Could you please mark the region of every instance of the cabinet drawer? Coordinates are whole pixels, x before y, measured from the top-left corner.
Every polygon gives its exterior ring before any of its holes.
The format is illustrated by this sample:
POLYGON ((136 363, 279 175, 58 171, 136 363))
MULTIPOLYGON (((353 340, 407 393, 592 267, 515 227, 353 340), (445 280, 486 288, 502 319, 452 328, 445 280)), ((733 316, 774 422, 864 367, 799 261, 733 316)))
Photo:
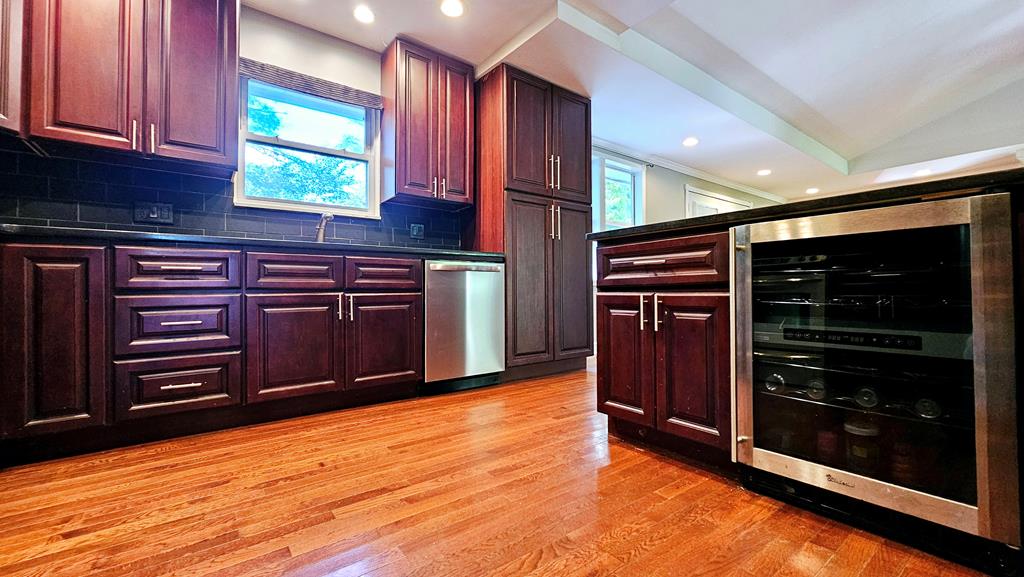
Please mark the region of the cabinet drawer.
POLYGON ((602 287, 683 285, 688 284, 724 284, 729 282, 729 233, 725 232, 617 246, 601 247, 597 250, 598 268, 597 286, 602 287))
POLYGON ((115 286, 120 289, 138 288, 142 289, 207 288, 241 288, 239 267, 241 251, 231 251, 167 248, 127 247, 115 247, 115 286))
POLYGON ((189 356, 114 362, 114 368, 117 391, 116 398, 116 418, 121 421, 170 413, 235 405, 241 403, 241 352, 231 352, 189 356))
POLYGON ((342 289, 344 280, 343 269, 344 256, 285 254, 246 252, 246 287, 259 289, 314 290, 327 290, 342 289))
POLYGON ((241 295, 224 295, 120 296, 115 298, 114 350, 116 355, 172 352, 241 347, 241 295))
POLYGON ((414 259, 373 258, 371 257, 347 257, 345 265, 346 288, 351 289, 399 290, 421 290, 423 276, 422 261, 414 259))

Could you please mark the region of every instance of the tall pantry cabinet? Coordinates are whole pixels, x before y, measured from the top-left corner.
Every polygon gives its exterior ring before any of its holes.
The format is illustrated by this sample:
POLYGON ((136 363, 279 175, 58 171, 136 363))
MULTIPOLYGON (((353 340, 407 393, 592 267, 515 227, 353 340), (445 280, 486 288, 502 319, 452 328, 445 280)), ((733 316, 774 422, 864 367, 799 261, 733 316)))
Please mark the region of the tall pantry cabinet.
POLYGON ((499 66, 477 82, 478 142, 477 152, 478 180, 477 216, 472 238, 477 250, 506 252, 506 364, 511 367, 583 358, 593 354, 593 336, 591 286, 591 254, 585 237, 591 227, 591 168, 590 100, 505 64, 499 66))

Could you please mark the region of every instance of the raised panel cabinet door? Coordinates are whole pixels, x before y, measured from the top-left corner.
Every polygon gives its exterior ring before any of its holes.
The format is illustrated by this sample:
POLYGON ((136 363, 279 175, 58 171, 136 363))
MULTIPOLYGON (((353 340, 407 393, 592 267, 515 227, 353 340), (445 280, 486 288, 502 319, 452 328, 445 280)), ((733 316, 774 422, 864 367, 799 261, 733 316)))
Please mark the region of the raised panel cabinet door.
POLYGON ((552 152, 555 156, 555 179, 553 185, 553 193, 556 198, 591 204, 591 125, 590 100, 560 88, 554 87, 552 97, 552 116, 553 120, 552 135, 552 152))
POLYGON ((20 133, 22 129, 22 93, 24 0, 0 0, 0 128, 20 133))
POLYGON ((348 294, 349 345, 347 349, 347 375, 346 388, 350 390, 420 382, 423 377, 423 294, 348 294))
POLYGON ((61 432, 105 423, 107 401, 107 305, 105 249, 100 247, 29 245, 7 245, 2 248, 3 337, 0 376, 0 429, 6 435, 29 435, 61 432))
POLYGON ((145 152, 159 156, 233 166, 237 166, 238 121, 237 0, 147 0, 146 33, 146 55, 145 152))
POLYGON ((506 215, 506 362, 509 367, 554 360, 553 320, 551 295, 553 282, 552 265, 552 245, 554 233, 554 207, 550 200, 528 194, 508 193, 506 215))
POLYGON ((396 101, 397 112, 396 145, 396 193, 433 198, 438 190, 437 157, 437 61, 434 53, 398 40, 398 74, 396 101))
POLYGON ((553 290, 554 310, 555 360, 589 356, 593 353, 593 324, 592 317, 593 289, 591 283, 591 249, 585 237, 591 230, 591 206, 565 202, 556 202, 556 237, 553 243, 553 269, 554 273, 553 290))
POLYGON ((30 32, 31 68, 30 131, 31 135, 123 150, 142 150, 143 38, 144 0, 37 0, 32 3, 30 32))
POLYGON ((551 84, 514 69, 508 68, 506 84, 507 114, 506 122, 507 138, 506 179, 505 188, 549 196, 554 167, 550 152, 551 84))
POLYGON ((657 295, 656 378, 657 427, 662 431, 727 451, 731 442, 730 339, 729 296, 724 293, 657 295))
POLYGON ((647 426, 653 426, 655 422, 654 363, 654 335, 650 317, 652 295, 648 293, 598 293, 597 299, 597 410, 612 417, 647 426))
POLYGON ((345 323, 342 317, 342 293, 324 294, 303 294, 246 296, 246 402, 251 403, 342 390, 344 386, 344 345, 345 323))
POLYGON ((474 71, 473 66, 442 56, 438 60, 439 97, 438 122, 439 157, 440 192, 443 200, 471 203, 473 199, 474 123, 474 71))

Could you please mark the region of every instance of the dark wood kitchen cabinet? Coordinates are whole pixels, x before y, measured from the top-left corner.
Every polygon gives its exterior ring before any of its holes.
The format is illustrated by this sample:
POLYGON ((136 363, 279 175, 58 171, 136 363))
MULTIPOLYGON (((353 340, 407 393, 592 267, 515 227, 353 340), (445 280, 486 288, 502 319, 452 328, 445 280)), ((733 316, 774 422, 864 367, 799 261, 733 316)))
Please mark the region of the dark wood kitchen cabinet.
POLYGON ((590 168, 591 158, 590 100, 508 65, 501 65, 479 81, 479 105, 480 110, 479 163, 481 170, 481 194, 486 189, 500 190, 509 189, 587 204, 591 203, 590 168))
POLYGON ((591 257, 589 248, 584 238, 590 228, 591 211, 589 206, 550 200, 534 195, 510 192, 508 196, 506 236, 506 280, 507 328, 506 361, 509 367, 588 356, 593 352, 592 311, 589 283, 591 257))
POLYGON ((472 203, 474 186, 474 95, 472 66, 402 39, 396 39, 382 56, 382 92, 384 103, 381 128, 382 144, 383 197, 385 201, 395 198, 440 200, 447 206, 461 206, 472 203))
POLYGON ((104 2, 72 2, 61 0, 38 0, 32 4, 30 32, 30 135, 156 156, 236 166, 237 162, 237 3, 230 0, 115 0, 104 2))
POLYGON ((2 351, 0 373, 0 432, 5 436, 57 433, 105 423, 108 381, 107 330, 106 250, 101 247, 8 244, 2 247, 2 351))
POLYGON ((653 426, 655 421, 654 368, 654 342, 648 325, 642 319, 650 302, 651 294, 629 294, 603 293, 597 295, 597 388, 598 410, 612 417, 646 426, 653 426))
POLYGON ((398 294, 355 294, 349 293, 348 322, 347 372, 346 389, 350 390, 418 382, 423 378, 423 297, 422 293, 398 294))
POLYGON ((727 452, 731 441, 729 294, 723 293, 597 293, 598 354, 597 365, 598 389, 598 410, 614 418, 645 426, 727 452))
POLYGON ((246 402, 251 403, 343 390, 344 386, 345 324, 342 314, 344 309, 342 292, 280 295, 247 295, 246 301, 245 347, 246 355, 246 402))
POLYGON ((0 128, 18 133, 22 132, 22 109, 24 42, 24 0, 0 0, 0 128))

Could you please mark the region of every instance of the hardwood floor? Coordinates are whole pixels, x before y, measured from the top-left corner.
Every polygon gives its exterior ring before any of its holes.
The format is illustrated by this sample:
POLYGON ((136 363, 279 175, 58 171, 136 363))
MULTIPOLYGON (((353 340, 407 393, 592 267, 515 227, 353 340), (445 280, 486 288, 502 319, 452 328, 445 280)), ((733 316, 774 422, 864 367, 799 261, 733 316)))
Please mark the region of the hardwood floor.
POLYGON ((627 576, 957 576, 977 573, 745 490, 732 481, 607 437, 605 417, 595 412, 594 373, 581 371, 491 388, 318 415, 15 468, 0 473, 0 574, 6 577, 52 575, 133 577, 167 575, 336 577, 606 575, 627 576))

